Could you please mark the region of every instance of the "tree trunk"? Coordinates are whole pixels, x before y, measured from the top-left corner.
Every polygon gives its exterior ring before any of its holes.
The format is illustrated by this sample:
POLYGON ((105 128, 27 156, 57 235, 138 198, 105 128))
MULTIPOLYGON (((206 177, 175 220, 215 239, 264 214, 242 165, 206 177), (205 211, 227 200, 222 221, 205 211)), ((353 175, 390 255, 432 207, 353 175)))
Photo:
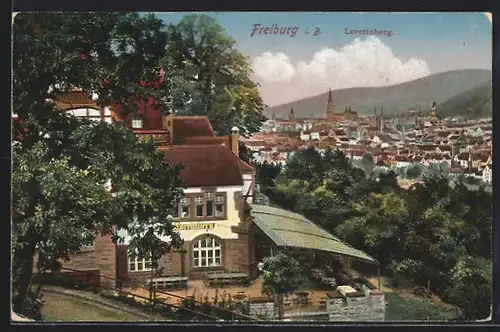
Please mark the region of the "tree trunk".
POLYGON ((284 312, 284 300, 283 295, 279 294, 277 296, 278 317, 278 320, 283 320, 284 312))
POLYGON ((33 267, 35 251, 35 246, 30 246, 14 251, 12 262, 12 280, 13 302, 13 309, 16 313, 23 314, 24 310, 24 305, 29 293, 29 290, 33 273, 33 267))

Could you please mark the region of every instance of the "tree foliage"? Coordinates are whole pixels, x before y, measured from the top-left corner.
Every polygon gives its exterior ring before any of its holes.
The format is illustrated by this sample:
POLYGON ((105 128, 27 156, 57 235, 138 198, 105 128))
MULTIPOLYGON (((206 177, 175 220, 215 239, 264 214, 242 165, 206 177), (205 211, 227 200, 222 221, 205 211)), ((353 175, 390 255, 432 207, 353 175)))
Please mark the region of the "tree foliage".
POLYGON ((264 105, 258 91, 258 85, 251 80, 251 69, 249 59, 236 49, 236 43, 217 22, 214 18, 203 14, 190 14, 184 16, 178 24, 172 24, 168 26, 168 32, 167 53, 162 62, 172 64, 177 70, 182 71, 182 75, 176 76, 175 81, 178 90, 184 95, 189 95, 191 100, 190 104, 180 110, 180 114, 198 115, 208 115, 215 131, 218 135, 228 135, 233 126, 239 127, 242 134, 247 136, 259 130, 262 122, 265 118, 262 113, 264 105))
POLYGON ((340 224, 335 230, 338 235, 357 247, 365 250, 371 255, 378 258, 382 266, 384 266, 396 258, 404 242, 405 222, 408 217, 408 212, 405 199, 393 194, 384 194, 372 193, 353 206, 353 217, 340 224))
POLYGON ((291 257, 281 253, 272 257, 268 257, 264 259, 262 287, 262 294, 275 297, 279 308, 279 319, 283 318, 283 297, 296 291, 303 281, 301 274, 301 270, 299 262, 292 257, 291 257))
POLYGON ((159 256, 182 243, 168 216, 173 205, 182 195, 182 184, 177 177, 180 170, 165 164, 163 157, 152 141, 138 141, 132 133, 119 125, 98 124, 73 117, 59 111, 52 101, 74 88, 99 93, 98 104, 107 106, 112 100, 120 103, 125 112, 135 114, 138 110, 137 101, 153 98, 159 103, 168 102, 163 97, 171 88, 171 78, 161 73, 170 69, 161 67, 166 47, 166 36, 161 21, 152 16, 124 13, 20 13, 14 21, 13 60, 13 110, 21 120, 15 125, 13 156, 13 247, 13 299, 15 312, 24 313, 30 307, 30 287, 35 252, 39 252, 38 270, 57 269, 61 262, 80 250, 81 246, 90 243, 96 235, 109 235, 115 241, 120 240, 116 234, 116 228, 126 229, 132 240, 129 246, 133 252, 143 255, 152 251, 159 256), (170 238, 169 242, 162 241, 165 237, 170 238), (111 182, 111 188, 105 188, 111 182))

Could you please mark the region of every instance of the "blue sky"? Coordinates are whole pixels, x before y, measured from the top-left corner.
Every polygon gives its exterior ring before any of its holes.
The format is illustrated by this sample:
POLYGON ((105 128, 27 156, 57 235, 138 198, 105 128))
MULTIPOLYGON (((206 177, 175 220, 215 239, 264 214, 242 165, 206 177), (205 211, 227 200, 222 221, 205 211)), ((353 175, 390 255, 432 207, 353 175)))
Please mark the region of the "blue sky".
MULTIPOLYGON (((393 84, 431 74, 449 70, 469 68, 492 69, 492 25, 484 13, 331 13, 223 12, 225 13, 206 13, 214 17, 236 41, 238 48, 252 60, 255 72, 263 74, 254 78, 263 85, 261 92, 268 105, 284 102, 291 98, 277 93, 286 86, 295 95, 299 93, 301 97, 322 93, 327 86, 338 88, 357 86, 370 86, 393 84), (288 35, 258 35, 250 36, 253 24, 260 24, 264 27, 275 24, 280 27, 298 27, 297 34, 293 38, 288 35), (366 29, 390 30, 393 36, 385 36, 345 35, 345 28, 357 30, 366 29), (313 37, 312 32, 317 26, 323 33, 313 37), (347 45, 351 45, 351 51, 341 49, 347 45), (329 73, 328 77, 322 74, 322 71, 329 73), (305 34, 307 28, 311 33, 305 34), (408 73, 415 72, 414 77, 408 73), (353 54, 355 48, 358 55, 353 54)), ((166 23, 177 23, 186 13, 156 13, 166 23)))

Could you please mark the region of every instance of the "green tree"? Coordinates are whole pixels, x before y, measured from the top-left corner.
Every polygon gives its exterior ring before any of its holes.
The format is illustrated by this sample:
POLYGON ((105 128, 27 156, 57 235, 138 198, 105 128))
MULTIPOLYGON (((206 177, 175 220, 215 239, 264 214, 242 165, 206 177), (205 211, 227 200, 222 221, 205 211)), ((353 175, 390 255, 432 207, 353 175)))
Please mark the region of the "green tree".
POLYGON ((354 216, 340 224, 336 229, 336 234, 354 246, 364 249, 379 260, 382 267, 395 259, 399 258, 403 248, 406 224, 409 216, 406 203, 404 199, 394 194, 379 194, 373 193, 353 206, 354 216))
POLYGON ((116 228, 124 228, 132 237, 130 248, 142 256, 152 252, 159 256, 182 242, 168 217, 173 205, 182 195, 182 183, 177 179, 180 169, 165 165, 163 156, 152 141, 139 142, 131 132, 119 125, 97 124, 60 113, 48 98, 53 100, 75 87, 99 94, 98 103, 105 106, 112 100, 120 102, 127 113, 137 113, 137 101, 151 96, 162 102, 161 96, 171 89, 171 81, 159 72, 159 60, 165 53, 165 34, 162 30, 162 22, 151 15, 142 17, 137 14, 117 13, 22 13, 16 16, 13 29, 13 109, 23 122, 16 125, 16 141, 13 148, 12 207, 14 214, 12 221, 13 297, 14 311, 26 314, 27 307, 32 308, 30 286, 32 276, 34 252, 40 252, 39 270, 54 269, 97 234, 112 235, 115 242, 119 240, 115 233, 116 228), (110 192, 103 187, 109 182, 113 185, 110 192), (171 242, 160 241, 165 236, 170 236, 171 242))
POLYGON ((392 170, 388 170, 390 171, 383 171, 379 173, 378 177, 375 182, 376 182, 375 186, 376 186, 378 190, 376 191, 385 193, 394 192, 402 192, 400 185, 399 187, 397 176, 398 176, 396 172, 392 170))
POLYGON ((491 260, 486 260, 467 256, 463 256, 460 260, 452 269, 450 275, 450 282, 451 286, 444 292, 444 298, 451 303, 455 304, 461 308, 465 319, 484 319, 490 317, 492 306, 492 269, 491 260))
POLYGON ((291 157, 276 180, 276 191, 273 197, 273 201, 288 209, 297 211, 331 231, 340 223, 351 215, 351 205, 368 192, 375 182, 366 178, 363 170, 353 166, 350 160, 339 150, 328 150, 322 155, 316 149, 311 148, 296 153, 291 157))
POLYGON ((98 94, 97 104, 109 105, 111 101, 119 103, 127 113, 137 112, 137 101, 149 97, 153 98, 166 109, 168 102, 164 96, 170 94, 175 69, 160 61, 165 56, 166 46, 166 34, 161 20, 152 15, 140 16, 136 13, 67 13, 63 15, 56 13, 38 13, 21 13, 15 17, 13 32, 13 68, 14 72, 13 87, 13 100, 14 112, 28 122, 35 115, 39 118, 45 115, 45 102, 46 98, 57 99, 63 93, 73 88, 80 88, 87 92, 98 94), (163 76, 161 70, 162 65, 164 71, 173 75, 163 76), (35 113, 34 106, 39 108, 35 113))
POLYGON ((183 73, 174 79, 182 95, 189 95, 192 101, 181 113, 196 115, 207 115, 211 121, 213 127, 218 135, 228 135, 233 126, 240 128, 242 135, 247 136, 259 130, 262 122, 265 118, 262 113, 264 105, 258 91, 258 85, 251 80, 251 69, 249 59, 236 49, 236 43, 217 22, 214 18, 203 14, 188 14, 177 24, 171 24, 168 28, 168 35, 167 54, 163 61, 175 67, 177 71, 183 73))
POLYGON ((418 164, 414 164, 406 168, 406 177, 409 179, 415 179, 419 178, 423 171, 423 169, 422 165, 418 164))
POLYGON ((283 319, 284 296, 291 294, 297 290, 303 281, 301 274, 302 273, 299 262, 292 257, 291 257, 281 253, 272 257, 267 257, 264 261, 263 272, 264 270, 262 285, 262 294, 274 297, 278 308, 278 319, 283 319))
POLYGON ((272 196, 275 191, 275 185, 276 187, 275 181, 278 176, 282 171, 282 167, 280 165, 270 164, 264 161, 264 163, 256 165, 256 178, 257 182, 260 186, 262 193, 268 196, 272 196))

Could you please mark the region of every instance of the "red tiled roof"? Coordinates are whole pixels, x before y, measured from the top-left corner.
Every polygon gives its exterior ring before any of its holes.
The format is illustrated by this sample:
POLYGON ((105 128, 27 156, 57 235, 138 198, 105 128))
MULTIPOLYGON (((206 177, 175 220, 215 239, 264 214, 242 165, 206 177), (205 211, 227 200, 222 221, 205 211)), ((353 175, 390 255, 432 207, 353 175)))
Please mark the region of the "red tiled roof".
POLYGON ((229 149, 221 145, 175 145, 163 148, 165 159, 170 165, 183 165, 184 167, 180 175, 180 179, 183 180, 186 187, 200 187, 223 186, 242 185, 243 181, 239 158, 232 153, 229 149))
POLYGON ((173 119, 173 129, 174 137, 177 138, 196 137, 194 136, 214 137, 215 135, 210 123, 208 117, 204 116, 175 116, 173 119))
POLYGON ((396 155, 395 157, 394 155, 394 160, 397 161, 405 162, 409 161, 409 158, 407 156, 401 155, 396 155))
POLYGON ((192 137, 184 137, 182 143, 185 145, 222 145, 229 149, 230 148, 229 141, 229 137, 227 136, 218 137, 206 136, 208 137, 202 136, 196 136, 192 137))
POLYGON ((74 90, 56 97, 58 98, 55 101, 56 107, 63 110, 82 107, 96 108, 99 109, 99 106, 91 98, 87 93, 81 90, 76 89, 74 90))
POLYGON ((242 173, 247 174, 253 174, 255 173, 255 169, 250 165, 244 161, 240 159, 239 162, 240 168, 242 172, 242 173))
POLYGON ((328 125, 324 124, 317 124, 319 125, 315 125, 309 130, 312 132, 318 132, 329 131, 330 127, 328 125))

